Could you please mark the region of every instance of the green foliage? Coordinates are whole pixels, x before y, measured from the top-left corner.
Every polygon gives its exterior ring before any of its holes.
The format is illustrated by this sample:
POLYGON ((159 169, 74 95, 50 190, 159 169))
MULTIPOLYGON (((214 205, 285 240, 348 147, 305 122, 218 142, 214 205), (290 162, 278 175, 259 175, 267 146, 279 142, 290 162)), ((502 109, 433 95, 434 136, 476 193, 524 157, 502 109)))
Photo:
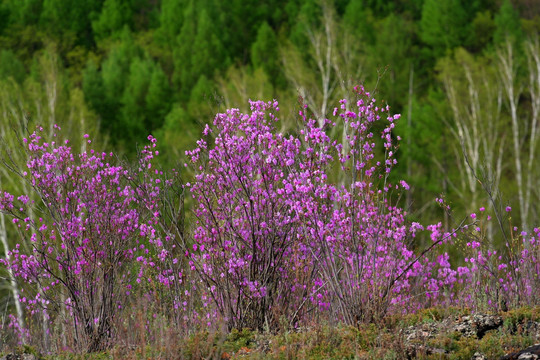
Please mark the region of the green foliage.
POLYGON ((241 331, 234 329, 227 337, 227 339, 222 349, 227 352, 235 352, 243 348, 247 348, 254 343, 254 333, 249 329, 244 329, 241 331))
POLYGON ((171 106, 170 98, 172 92, 167 78, 160 66, 156 63, 152 63, 152 70, 150 80, 146 94, 144 104, 145 102, 149 122, 147 126, 152 129, 159 129, 163 123, 163 121, 170 110, 171 106))
POLYGON ((411 22, 398 15, 391 14, 379 21, 375 25, 375 40, 371 52, 373 54, 377 54, 371 58, 375 62, 374 67, 385 73, 380 80, 379 92, 384 95, 382 99, 392 106, 394 112, 400 112, 408 99, 404 96, 408 91, 410 69, 414 61, 412 44, 413 32, 413 26, 411 22))
POLYGON ((188 109, 190 114, 194 115, 194 118, 200 121, 201 125, 204 124, 205 119, 212 115, 212 113, 216 113, 212 109, 213 96, 215 93, 214 87, 214 83, 211 81, 203 74, 199 78, 197 82, 193 88, 191 92, 190 97, 188 104, 188 109))
MULTIPOLYGON (((300 48, 308 48, 308 41, 307 34, 308 28, 312 30, 317 28, 321 21, 320 20, 322 16, 322 9, 318 0, 305 0, 304 1, 296 15, 296 21, 292 22, 291 32, 289 37, 293 44, 300 48)), ((292 6, 290 12, 292 13, 297 9, 292 10, 292 6)))
POLYGON ((188 150, 192 144, 192 139, 201 137, 199 127, 187 111, 179 103, 174 103, 171 110, 166 116, 163 125, 160 129, 156 130, 155 135, 164 144, 163 148, 163 154, 168 164, 170 164, 174 167, 176 167, 183 157, 186 150, 188 150))
POLYGON ((133 15, 127 3, 121 0, 105 0, 101 12, 96 20, 92 21, 92 27, 96 40, 104 39, 115 34, 125 26, 129 26, 133 15))
POLYGON ((10 9, 6 6, 7 5, 3 3, 1 4, 0 5, 0 36, 9 23, 10 19, 10 9))
POLYGON ((343 17, 344 26, 358 39, 366 42, 371 45, 375 43, 375 37, 376 33, 373 28, 375 20, 371 8, 364 6, 364 0, 350 0, 345 10, 343 17))
POLYGON ((6 79, 10 77, 19 83, 22 83, 25 77, 26 73, 24 66, 22 63, 12 51, 8 49, 7 50, 1 49, 0 52, 0 79, 6 79))
POLYGON ((53 33, 55 37, 60 38, 65 37, 67 32, 73 34, 77 39, 76 44, 83 45, 88 47, 93 44, 93 37, 91 29, 91 21, 89 15, 93 12, 98 10, 101 5, 101 0, 88 0, 84 1, 72 0, 43 0, 43 7, 40 19, 40 26, 49 33, 53 33))
POLYGON ((38 24, 42 10, 43 4, 43 0, 5 0, 2 5, 5 10, 10 14, 9 21, 12 24, 17 24, 23 26, 35 25, 38 24))
POLYGON ((515 41, 521 39, 522 35, 519 13, 514 8, 509 0, 503 0, 500 8, 494 19, 495 29, 493 36, 493 40, 495 44, 499 44, 507 40, 515 41))
POLYGON ((467 41, 467 45, 472 49, 477 52, 484 48, 491 43, 493 37, 493 33, 495 29, 495 23, 489 10, 477 13, 471 25, 471 31, 469 37, 467 41))
POLYGON ((506 328, 513 332, 518 330, 518 327, 523 324, 531 321, 536 322, 540 321, 540 308, 536 307, 533 308, 529 307, 523 307, 521 308, 513 309, 504 314, 504 324, 506 328))
POLYGON ((262 68, 269 76, 269 77, 274 84, 278 83, 282 75, 280 70, 280 66, 278 46, 278 41, 274 32, 267 22, 263 22, 257 33, 257 37, 251 48, 251 55, 252 63, 255 68, 262 68))
POLYGON ((95 63, 89 62, 83 74, 83 88, 86 100, 97 114, 101 117, 103 130, 111 134, 117 134, 113 140, 119 144, 142 141, 148 134, 162 126, 166 115, 169 111, 171 106, 171 90, 166 76, 158 63, 154 62, 142 49, 135 45, 129 30, 125 28, 120 41, 112 49, 108 57, 102 62, 101 71, 95 63))
POLYGON ((189 99, 190 90, 202 75, 208 78, 212 78, 216 72, 226 67, 228 62, 224 46, 220 39, 219 28, 216 24, 215 19, 211 18, 208 11, 203 7, 195 6, 195 2, 191 0, 184 11, 184 18, 181 30, 177 38, 176 45, 173 49, 174 67, 174 74, 173 78, 175 86, 180 89, 183 101, 189 99))
MULTIPOLYGON (((145 135, 145 129, 151 130, 151 122, 160 119, 151 119, 145 112, 146 99, 149 93, 148 91, 151 79, 156 71, 155 66, 152 62, 147 59, 136 57, 130 63, 127 77, 123 85, 124 91, 121 98, 121 116, 118 122, 117 130, 127 132, 125 135, 126 140, 143 140, 145 135)), ((165 89, 157 89, 159 91, 165 89)))
POLYGON ((468 37, 470 18, 473 15, 466 12, 461 0, 450 0, 446 1, 432 0, 425 0, 422 10, 422 17, 420 21, 420 37, 424 43, 431 47, 434 56, 438 57, 444 54, 447 49, 452 49, 459 45, 468 37))
POLYGON ((159 17, 160 26, 158 30, 162 39, 167 46, 172 46, 176 38, 182 29, 183 23, 183 9, 185 8, 187 1, 185 0, 161 0, 161 9, 159 17))
POLYGON ((136 31, 142 31, 152 29, 157 29, 159 26, 160 12, 159 7, 159 3, 154 0, 129 0, 130 8, 133 14, 133 20, 132 18, 133 28, 136 31))
POLYGON ((193 41, 192 48, 190 75, 187 82, 182 85, 187 86, 193 85, 195 80, 200 76, 204 75, 208 77, 212 77, 216 71, 222 69, 227 65, 225 49, 221 42, 219 34, 212 19, 206 10, 202 10, 198 17, 197 32, 193 41))

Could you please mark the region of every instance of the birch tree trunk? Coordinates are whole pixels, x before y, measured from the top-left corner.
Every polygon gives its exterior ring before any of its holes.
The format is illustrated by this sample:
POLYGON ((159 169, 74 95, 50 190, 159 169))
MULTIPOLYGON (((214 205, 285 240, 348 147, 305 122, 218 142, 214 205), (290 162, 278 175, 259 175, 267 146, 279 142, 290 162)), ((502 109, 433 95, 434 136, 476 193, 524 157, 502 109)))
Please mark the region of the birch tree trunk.
POLYGON ((521 220, 521 225, 522 229, 526 230, 528 226, 528 211, 530 199, 525 199, 525 184, 523 178, 522 159, 521 155, 522 143, 522 134, 519 123, 517 110, 519 98, 523 89, 517 85, 517 67, 515 61, 513 45, 508 38, 502 47, 497 49, 498 66, 501 82, 503 86, 506 97, 506 101, 510 111, 512 138, 512 143, 515 171, 516 182, 518 189, 518 197, 521 220))
POLYGON ((479 188, 480 182, 485 186, 489 187, 491 195, 496 197, 502 174, 504 142, 504 134, 501 122, 502 100, 502 90, 497 82, 493 80, 495 70, 489 66, 489 62, 481 58, 475 59, 463 49, 456 51, 454 59, 450 60, 443 66, 442 79, 452 113, 451 131, 458 144, 455 151, 461 174, 461 187, 459 193, 468 211, 473 211, 477 210, 480 193, 479 188))
MULTIPOLYGON (((361 81, 362 69, 362 58, 360 44, 343 26, 336 21, 335 11, 330 3, 322 1, 321 5, 322 13, 320 20, 320 26, 316 27, 304 22, 307 37, 309 44, 308 54, 315 65, 312 69, 304 59, 305 54, 300 53, 293 45, 289 44, 281 49, 282 60, 286 77, 306 101, 307 106, 317 120, 321 128, 332 109, 341 98, 351 100, 352 87, 361 81)), ((350 101, 347 101, 346 107, 348 108, 350 101)))
MULTIPOLYGON (((412 106, 413 94, 414 72, 414 66, 412 63, 410 66, 409 82, 408 105, 407 122, 407 126, 409 130, 409 134, 407 137, 407 147, 410 151, 412 144, 412 132, 410 131, 412 128, 412 106)), ((410 153, 407 160, 407 182, 412 178, 412 157, 410 153)), ((406 207, 407 211, 410 211, 412 204, 412 190, 408 190, 406 197, 406 207)))
MULTIPOLYGON (((18 284, 15 278, 11 269, 7 267, 7 271, 10 284, 10 289, 12 293, 13 298, 16 311, 17 320, 18 324, 21 329, 25 328, 22 305, 20 301, 18 284)), ((0 212, 0 241, 4 249, 4 257, 7 262, 11 259, 9 254, 10 248, 8 240, 4 214, 0 212)), ((25 344, 26 339, 21 339, 25 344)))
MULTIPOLYGON (((531 102, 530 134, 529 137, 530 140, 528 152, 527 170, 526 171, 527 177, 525 189, 525 198, 528 199, 524 210, 529 218, 531 214, 531 200, 534 195, 534 191, 540 183, 534 184, 532 179, 538 179, 537 158, 539 149, 538 146, 538 141, 540 137, 540 121, 539 117, 540 111, 540 46, 538 36, 528 40, 525 47, 527 58, 529 84, 528 85, 531 102)), ((537 200, 539 194, 537 192, 537 200)))

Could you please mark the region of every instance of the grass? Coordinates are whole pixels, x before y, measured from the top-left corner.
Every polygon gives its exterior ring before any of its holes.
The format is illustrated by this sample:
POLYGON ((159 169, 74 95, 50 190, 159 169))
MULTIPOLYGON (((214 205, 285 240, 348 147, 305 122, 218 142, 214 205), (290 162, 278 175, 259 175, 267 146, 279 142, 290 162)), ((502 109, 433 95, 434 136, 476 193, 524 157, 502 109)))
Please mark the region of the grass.
POLYGON ((358 327, 336 326, 325 324, 319 324, 299 330, 283 330, 275 334, 254 332, 248 329, 228 333, 217 331, 199 331, 166 343, 153 346, 150 342, 136 346, 125 346, 118 344, 107 352, 88 354, 61 353, 44 356, 29 347, 18 348, 16 353, 32 353, 39 359, 45 360, 122 359, 257 359, 279 360, 294 359, 405 359, 409 358, 426 359, 470 359, 475 353, 480 352, 488 359, 497 359, 508 353, 517 351, 540 342, 540 307, 524 307, 499 314, 503 317, 503 325, 496 329, 488 331, 481 340, 474 336, 468 337, 451 329, 451 325, 462 317, 470 314, 469 309, 447 308, 433 308, 420 311, 415 314, 388 317, 380 324, 363 324, 358 327), (406 330, 417 328, 439 329, 428 336, 406 340, 406 330))

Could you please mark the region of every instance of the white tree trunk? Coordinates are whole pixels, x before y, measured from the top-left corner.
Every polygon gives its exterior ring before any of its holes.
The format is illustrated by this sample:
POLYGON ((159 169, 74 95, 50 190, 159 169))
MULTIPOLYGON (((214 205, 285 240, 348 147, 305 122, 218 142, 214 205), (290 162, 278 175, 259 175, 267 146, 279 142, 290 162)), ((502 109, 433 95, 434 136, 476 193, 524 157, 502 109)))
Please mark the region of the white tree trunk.
POLYGON ((521 153, 521 136, 518 118, 517 109, 519 97, 521 93, 521 89, 515 85, 517 73, 516 65, 514 62, 513 45, 508 39, 503 48, 497 49, 497 54, 499 61, 499 71, 501 80, 505 91, 507 103, 510 110, 512 134, 513 153, 516 175, 516 181, 518 189, 518 197, 522 228, 526 230, 528 222, 528 214, 527 212, 529 199, 525 199, 521 153))
MULTIPOLYGON (((22 306, 20 301, 18 285, 11 269, 7 267, 7 271, 10 283, 10 289, 12 293, 14 301, 16 312, 18 324, 20 328, 24 328, 25 326, 22 306)), ((3 213, 0 213, 0 241, 3 245, 5 256, 6 261, 10 261, 10 254, 9 256, 10 247, 8 242, 6 226, 5 225, 5 217, 3 213)), ((24 342, 27 340, 23 338, 22 341, 24 342)))

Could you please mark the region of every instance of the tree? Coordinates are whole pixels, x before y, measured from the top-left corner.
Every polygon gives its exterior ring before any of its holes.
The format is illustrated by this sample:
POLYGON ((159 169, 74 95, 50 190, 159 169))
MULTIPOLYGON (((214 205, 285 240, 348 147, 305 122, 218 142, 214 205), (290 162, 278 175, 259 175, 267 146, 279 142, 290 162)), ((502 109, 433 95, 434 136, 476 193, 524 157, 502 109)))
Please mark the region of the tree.
POLYGON ((518 113, 518 107, 519 99, 523 90, 518 81, 518 62, 515 55, 515 48, 512 43, 510 38, 506 38, 505 43, 496 49, 498 74, 501 81, 504 92, 506 103, 510 113, 512 141, 512 147, 515 170, 515 177, 518 190, 518 198, 523 229, 527 229, 527 222, 528 214, 526 210, 528 207, 527 203, 531 200, 524 197, 525 193, 524 173, 522 165, 523 160, 521 154, 523 142, 523 132, 518 113))
POLYGON ((519 41, 522 37, 522 33, 519 14, 514 8, 509 0, 503 0, 500 8, 494 19, 495 27, 493 38, 494 43, 498 45, 504 44, 508 37, 512 42, 519 41))
POLYGON ((92 28, 96 40, 102 40, 111 36, 123 29, 124 26, 129 26, 133 17, 132 10, 126 2, 121 0, 105 0, 100 13, 96 20, 92 21, 92 28))
POLYGON ((461 198, 463 204, 467 204, 466 212, 473 212, 479 207, 481 186, 488 187, 491 198, 498 198, 503 168, 503 158, 506 141, 502 117, 503 90, 496 79, 496 70, 490 63, 490 58, 481 58, 475 59, 463 49, 457 49, 453 58, 445 58, 439 65, 440 74, 452 113, 452 133, 455 139, 455 147, 456 159, 460 159, 458 164, 459 174, 461 174, 460 185, 450 184, 456 187, 457 193, 461 198))
POLYGON ((172 47, 175 42, 177 37, 181 30, 183 25, 184 14, 183 11, 187 4, 187 0, 161 0, 160 17, 160 26, 158 31, 163 38, 168 47, 172 47))
POLYGON ((274 32, 267 22, 263 22, 259 29, 258 29, 256 41, 251 45, 251 60, 254 68, 262 68, 268 75, 274 85, 280 83, 280 78, 283 76, 279 64, 279 47, 277 38, 274 32))
POLYGON ((382 74, 378 85, 379 97, 392 105, 396 111, 401 111, 405 104, 405 97, 402 95, 407 92, 407 88, 411 66, 417 66, 413 56, 414 52, 413 45, 411 40, 414 36, 413 28, 413 24, 398 15, 391 14, 385 18, 375 23, 375 43, 370 47, 370 51, 373 55, 370 59, 373 64, 369 69, 376 69, 382 74))
POLYGON ((124 139, 129 143, 136 139, 143 139, 148 131, 145 122, 149 120, 144 112, 145 108, 145 100, 153 70, 153 63, 146 59, 137 58, 132 59, 129 65, 129 72, 125 81, 121 101, 121 106, 122 110, 118 125, 118 130, 122 129, 125 133, 124 139))
POLYGON ((71 0, 67 1, 59 0, 43 0, 42 4, 43 8, 40 19, 40 25, 43 29, 47 29, 49 33, 53 33, 57 39, 63 39, 73 35, 76 39, 75 44, 90 47, 94 42, 90 14, 99 10, 101 7, 102 0, 93 0, 77 1, 71 0))
MULTIPOLYGON (((225 49, 220 41, 220 37, 216 30, 215 24, 204 9, 199 13, 197 25, 197 31, 192 45, 191 70, 195 76, 205 75, 209 78, 213 77, 215 72, 226 67, 227 63, 225 49)), ((198 77, 195 77, 195 81, 191 80, 183 86, 189 86, 194 84, 198 77)))
POLYGON ((157 129, 161 127, 167 114, 169 113, 172 104, 171 99, 172 92, 166 75, 158 64, 154 63, 152 69, 150 80, 144 103, 145 103, 147 115, 145 125, 147 129, 157 129))
POLYGON ((218 81, 220 93, 223 97, 224 107, 229 108, 235 106, 232 104, 247 104, 238 108, 242 111, 247 113, 249 110, 248 104, 250 99, 261 99, 265 101, 270 101, 273 97, 274 90, 271 84, 268 74, 260 67, 253 70, 248 67, 243 67, 239 68, 235 66, 231 66, 223 77, 218 78, 218 81))
POLYGON ((540 185, 538 178, 538 171, 535 163, 540 155, 538 145, 540 138, 540 45, 538 37, 526 40, 525 48, 527 59, 528 84, 528 88, 531 99, 531 109, 529 126, 529 133, 528 156, 526 168, 527 176, 525 198, 528 199, 523 210, 527 217, 525 223, 529 227, 528 218, 532 219, 537 218, 538 212, 538 208, 534 208, 534 202, 529 200, 535 196, 540 197, 540 193, 537 190, 540 185), (536 178, 536 185, 533 183, 536 178), (531 215, 529 211, 534 211, 531 215))
POLYGON ((0 6, 0 35, 1 35, 9 23, 11 12, 9 7, 4 3, 3 2, 0 6))
POLYGON ((21 24, 25 26, 32 25, 37 25, 39 21, 43 7, 43 0, 25 0, 21 1, 13 0, 8 0, 3 3, 5 7, 10 13, 10 22, 13 24, 21 24))
POLYGON ((420 37, 424 43, 431 47, 434 57, 439 57, 443 55, 447 49, 452 49, 461 44, 468 35, 468 30, 469 19, 473 14, 467 14, 460 0, 449 0, 445 1, 433 0, 426 0, 423 5, 422 10, 422 17, 420 21, 420 37))
POLYGON ((371 9, 366 6, 364 0, 350 0, 343 16, 343 21, 348 31, 358 39, 371 45, 375 40, 375 32, 373 28, 375 20, 371 9))
POLYGON ((302 18, 301 24, 305 27, 305 32, 308 42, 308 56, 291 43, 286 44, 281 51, 285 74, 287 78, 305 100, 309 110, 313 113, 321 127, 331 110, 330 104, 341 98, 349 98, 351 85, 362 77, 363 59, 359 44, 345 29, 340 27, 336 21, 334 10, 329 4, 323 4, 319 11, 323 12, 321 27, 311 25, 318 23, 313 19, 302 18))
POLYGON ((122 134, 114 139, 116 143, 124 146, 132 142, 142 141, 149 133, 156 130, 162 125, 166 115, 169 111, 172 103, 170 86, 162 68, 145 51, 135 44, 128 29, 126 27, 119 43, 114 46, 102 64, 100 69, 92 62, 88 63, 83 76, 83 88, 86 100, 102 119, 102 127, 108 134, 122 134))
POLYGON ((466 42, 468 47, 470 47, 473 51, 478 52, 484 48, 492 42, 494 32, 495 28, 495 23, 492 17, 492 13, 489 11, 482 12, 478 12, 471 25, 471 31, 468 38, 466 42))
POLYGON ((209 11, 204 7, 195 6, 194 2, 190 1, 184 12, 184 19, 181 31, 177 38, 176 46, 173 48, 174 64, 174 71, 173 80, 181 92, 182 99, 187 101, 191 90, 198 80, 201 75, 212 78, 216 72, 227 67, 228 63, 227 55, 214 21, 209 15, 209 11))

